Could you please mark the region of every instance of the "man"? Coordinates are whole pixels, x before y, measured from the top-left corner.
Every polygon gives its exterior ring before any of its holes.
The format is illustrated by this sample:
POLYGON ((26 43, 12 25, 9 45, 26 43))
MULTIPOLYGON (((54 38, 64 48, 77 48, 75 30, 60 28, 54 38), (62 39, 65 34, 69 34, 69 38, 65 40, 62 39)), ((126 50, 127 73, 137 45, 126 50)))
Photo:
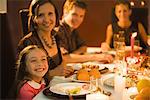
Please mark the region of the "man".
POLYGON ((83 1, 79 0, 66 0, 66 1, 63 8, 63 14, 62 21, 60 23, 59 30, 60 44, 61 50, 63 54, 68 53, 82 54, 83 53, 86 51, 86 47, 85 43, 80 37, 78 33, 77 29, 81 24, 83 22, 87 7, 87 6, 83 1))
POLYGON ((86 47, 85 41, 81 39, 77 30, 77 29, 82 23, 84 19, 87 8, 87 6, 84 1, 78 0, 66 0, 63 7, 63 14, 62 19, 60 23, 60 25, 57 30, 60 40, 60 46, 62 54, 64 55, 63 58, 67 62, 79 62, 92 61, 96 61, 105 60, 109 61, 113 58, 109 55, 101 54, 81 55, 86 52, 87 45, 86 47))

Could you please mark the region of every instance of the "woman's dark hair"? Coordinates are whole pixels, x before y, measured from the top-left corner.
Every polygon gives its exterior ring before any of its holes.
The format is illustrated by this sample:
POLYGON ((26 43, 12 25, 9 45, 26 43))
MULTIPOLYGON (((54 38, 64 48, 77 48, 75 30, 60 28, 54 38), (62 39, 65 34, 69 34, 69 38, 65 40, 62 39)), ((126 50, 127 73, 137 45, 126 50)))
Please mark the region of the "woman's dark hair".
POLYGON ((114 9, 116 6, 117 5, 118 5, 122 4, 127 5, 130 10, 131 8, 131 6, 129 0, 116 0, 114 9))
POLYGON ((114 23, 118 21, 118 19, 116 15, 115 14, 115 10, 116 6, 121 4, 126 5, 127 5, 130 10, 132 9, 130 4, 129 0, 116 0, 115 3, 115 4, 112 10, 112 23, 114 23))
POLYGON ((48 3, 52 4, 55 10, 56 18, 56 25, 54 26, 58 26, 59 24, 59 16, 58 11, 54 3, 50 0, 32 0, 32 1, 29 8, 29 14, 28 27, 29 31, 35 31, 35 27, 37 26, 35 22, 33 20, 36 15, 38 12, 39 7, 44 4, 47 3, 48 3))

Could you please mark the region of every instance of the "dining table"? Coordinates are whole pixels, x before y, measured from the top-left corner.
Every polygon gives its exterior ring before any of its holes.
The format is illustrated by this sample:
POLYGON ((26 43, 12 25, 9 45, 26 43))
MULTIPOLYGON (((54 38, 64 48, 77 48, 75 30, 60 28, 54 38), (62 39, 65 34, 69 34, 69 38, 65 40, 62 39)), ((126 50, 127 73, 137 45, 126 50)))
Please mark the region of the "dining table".
MULTIPOLYGON (((66 78, 63 76, 54 76, 50 82, 48 86, 38 93, 33 99, 33 100, 119 100, 119 98, 117 99, 117 96, 119 96, 116 91, 114 87, 112 86, 108 86, 104 85, 104 79, 105 79, 109 78, 113 76, 113 78, 115 74, 114 72, 114 68, 119 65, 114 64, 116 63, 107 64, 103 64, 95 62, 86 62, 83 64, 94 64, 102 66, 102 68, 103 68, 107 67, 108 71, 102 74, 101 73, 101 78, 99 80, 99 86, 103 92, 101 91, 87 93, 86 95, 80 97, 76 96, 72 96, 71 99, 70 99, 70 95, 68 95, 62 96, 62 95, 51 92, 49 88, 58 84, 77 83, 83 83, 81 82, 76 80, 71 77, 67 78, 66 78), (45 94, 45 90, 49 91, 50 93, 45 94), (106 95, 106 93, 110 93, 110 95, 106 95), (97 96, 97 99, 96 98, 97 96)), ((122 100, 133 100, 131 99, 130 98, 130 94, 134 94, 133 91, 136 91, 137 94, 137 90, 136 87, 131 87, 130 89, 124 88, 123 91, 121 91, 124 97, 123 97, 124 99, 122 100)), ((100 47, 88 47, 87 49, 87 53, 92 53, 96 52, 96 53, 100 52, 101 53, 102 51, 100 47)), ((74 66, 74 68, 80 67, 82 63, 68 63, 69 67, 70 65, 74 66)), ((116 53, 116 51, 112 50, 111 51, 107 53, 110 54, 115 55, 116 53)), ((89 84, 88 82, 87 84, 89 84)))

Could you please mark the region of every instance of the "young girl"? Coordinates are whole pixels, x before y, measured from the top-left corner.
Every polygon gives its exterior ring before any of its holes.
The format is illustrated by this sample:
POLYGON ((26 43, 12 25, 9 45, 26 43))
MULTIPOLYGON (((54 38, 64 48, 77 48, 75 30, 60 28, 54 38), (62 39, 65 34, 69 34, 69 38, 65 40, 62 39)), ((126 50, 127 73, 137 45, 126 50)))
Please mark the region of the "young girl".
POLYGON ((15 83, 15 97, 20 100, 32 100, 32 98, 38 94, 47 84, 48 83, 45 77, 45 76, 48 71, 48 64, 47 55, 45 51, 43 49, 39 48, 35 45, 29 45, 20 52, 18 61, 17 62, 17 73, 15 83))

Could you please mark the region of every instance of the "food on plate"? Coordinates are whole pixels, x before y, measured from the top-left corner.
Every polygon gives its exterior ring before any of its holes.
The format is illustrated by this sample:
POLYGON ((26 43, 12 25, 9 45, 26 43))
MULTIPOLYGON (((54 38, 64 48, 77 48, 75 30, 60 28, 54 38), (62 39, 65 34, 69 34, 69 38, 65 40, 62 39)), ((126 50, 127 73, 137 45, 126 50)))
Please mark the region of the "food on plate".
POLYGON ((99 70, 99 65, 93 64, 83 64, 82 67, 83 69, 87 69, 98 68, 99 70))
POLYGON ((150 80, 144 79, 140 80, 137 84, 137 88, 139 92, 145 87, 150 87, 150 80))
POLYGON ((137 76, 133 74, 130 74, 126 76, 126 87, 131 87, 135 85, 138 81, 138 77, 137 76))
POLYGON ((144 61, 142 62, 141 67, 141 68, 145 68, 150 69, 150 57, 146 57, 144 61))
MULTIPOLYGON (((136 75, 130 75, 132 74, 126 76, 126 87, 129 87, 127 88, 134 86, 138 81, 138 79, 136 75)), ((104 79, 104 84, 108 86, 114 87, 114 75, 109 78, 105 80, 104 79)))
POLYGON ((81 87, 75 87, 77 88, 69 89, 66 91, 70 94, 79 94, 81 90, 81 87))
POLYGON ((90 70, 89 75, 94 77, 95 78, 100 78, 101 76, 101 75, 98 69, 96 68, 94 68, 90 70))
POLYGON ((84 69, 80 69, 77 73, 77 79, 80 80, 85 81, 89 81, 90 80, 90 76, 88 70, 84 69))
POLYGON ((85 68, 80 69, 77 73, 77 79, 79 80, 86 81, 90 81, 90 77, 93 76, 95 77, 93 78, 100 78, 101 75, 98 68, 94 67, 96 68, 92 68, 91 70, 88 70, 85 68))

